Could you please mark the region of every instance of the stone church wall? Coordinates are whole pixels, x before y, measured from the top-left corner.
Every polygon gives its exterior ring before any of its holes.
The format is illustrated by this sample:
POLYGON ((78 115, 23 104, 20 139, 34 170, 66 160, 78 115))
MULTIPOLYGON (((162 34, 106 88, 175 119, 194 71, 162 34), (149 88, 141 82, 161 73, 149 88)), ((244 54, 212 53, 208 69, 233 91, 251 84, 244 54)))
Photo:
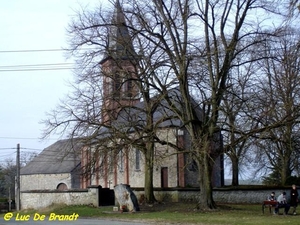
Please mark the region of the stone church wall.
POLYGON ((61 174, 41 174, 25 175, 21 175, 20 177, 20 181, 21 185, 20 188, 21 191, 32 190, 43 190, 56 189, 59 183, 66 183, 68 189, 72 188, 71 174, 69 173, 63 173, 61 174))

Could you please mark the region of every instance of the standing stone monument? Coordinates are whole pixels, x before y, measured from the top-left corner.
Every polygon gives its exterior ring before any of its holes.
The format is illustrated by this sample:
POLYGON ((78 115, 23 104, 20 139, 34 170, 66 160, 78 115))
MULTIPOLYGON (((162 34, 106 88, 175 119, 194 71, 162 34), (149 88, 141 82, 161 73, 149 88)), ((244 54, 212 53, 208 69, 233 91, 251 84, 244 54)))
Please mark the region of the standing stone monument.
POLYGON ((130 188, 129 185, 123 184, 119 184, 114 187, 115 196, 120 206, 120 210, 123 211, 135 212, 140 210, 136 196, 130 188))

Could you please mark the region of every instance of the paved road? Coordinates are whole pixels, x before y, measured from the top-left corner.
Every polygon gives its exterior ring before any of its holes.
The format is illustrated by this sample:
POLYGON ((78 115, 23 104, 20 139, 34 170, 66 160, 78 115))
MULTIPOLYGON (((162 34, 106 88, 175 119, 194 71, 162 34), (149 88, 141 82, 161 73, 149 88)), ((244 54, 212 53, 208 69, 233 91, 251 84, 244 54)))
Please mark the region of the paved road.
POLYGON ((103 219, 98 219, 80 218, 70 217, 70 221, 63 220, 63 218, 58 218, 60 217, 50 219, 50 217, 48 216, 44 218, 40 215, 31 216, 27 215, 18 215, 20 216, 14 215, 12 216, 4 214, 0 219, 0 225, 57 225, 55 224, 64 225, 150 225, 150 223, 146 223, 133 221, 122 221, 103 219))
POLYGON ((0 218, 0 225, 58 225, 56 224, 61 225, 150 225, 146 223, 133 222, 115 221, 111 220, 95 219, 78 219, 75 221, 47 221, 49 220, 41 221, 35 221, 31 220, 27 221, 16 221, 12 220, 10 221, 6 221, 2 218, 0 218))

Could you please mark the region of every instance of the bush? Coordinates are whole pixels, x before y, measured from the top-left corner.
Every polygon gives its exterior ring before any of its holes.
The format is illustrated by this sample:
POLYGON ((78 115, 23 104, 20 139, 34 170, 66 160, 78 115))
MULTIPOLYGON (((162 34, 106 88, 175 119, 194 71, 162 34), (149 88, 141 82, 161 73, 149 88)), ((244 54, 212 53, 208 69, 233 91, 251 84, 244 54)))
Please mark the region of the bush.
POLYGON ((293 185, 294 184, 298 186, 300 185, 300 177, 295 176, 292 176, 288 177, 285 183, 285 185, 293 185))
POLYGON ((277 186, 281 185, 281 179, 280 174, 276 172, 273 172, 267 176, 264 176, 262 179, 262 183, 265 185, 270 185, 274 186, 273 185, 277 186))
POLYGON ((6 198, 1 198, 0 196, 0 202, 8 202, 8 199, 6 198))

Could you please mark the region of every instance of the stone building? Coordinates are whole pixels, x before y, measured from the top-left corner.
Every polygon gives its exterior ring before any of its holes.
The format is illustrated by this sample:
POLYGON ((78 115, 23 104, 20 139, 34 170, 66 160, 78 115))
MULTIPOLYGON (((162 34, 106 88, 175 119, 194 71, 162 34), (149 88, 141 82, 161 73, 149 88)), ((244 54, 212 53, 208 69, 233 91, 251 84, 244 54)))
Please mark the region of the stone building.
MULTIPOLYGON (((36 190, 45 190, 85 189, 92 186, 101 186, 105 188, 111 188, 120 183, 127 184, 133 187, 144 188, 145 172, 145 159, 140 149, 133 146, 116 146, 117 151, 97 152, 99 145, 105 149, 104 142, 111 150, 120 137, 113 137, 108 127, 120 127, 128 129, 128 137, 136 135, 134 127, 130 127, 131 123, 142 126, 147 116, 144 109, 146 105, 141 96, 137 86, 134 81, 138 73, 136 64, 137 58, 121 6, 118 0, 115 4, 115 10, 112 21, 113 25, 108 35, 109 45, 106 54, 100 63, 103 74, 103 102, 101 115, 104 126, 99 128, 91 140, 91 145, 83 145, 77 140, 61 140, 48 147, 21 170, 21 191, 36 190)), ((161 100, 153 113, 153 123, 157 126, 156 133, 157 138, 173 144, 173 146, 155 142, 153 181, 153 187, 158 188, 172 188, 199 187, 197 166, 186 151, 190 148, 189 136, 181 122, 169 108, 166 101, 161 100), (185 149, 185 152, 178 152, 174 146, 185 149)), ((213 180, 213 186, 219 187, 224 185, 223 159, 221 155, 215 161, 213 180)), ((181 98, 180 91, 175 88, 168 92, 175 104, 180 104, 181 98)), ((221 134, 217 132, 214 148, 218 149, 222 148, 222 139, 221 134)), ((191 98, 198 116, 201 120, 202 112, 198 104, 191 98)), ((158 97, 154 96, 151 100, 156 101, 158 97)))
MULTIPOLYGON (((137 131, 130 125, 144 126, 146 122, 147 116, 145 110, 146 104, 141 97, 140 92, 135 82, 138 73, 137 64, 138 57, 135 52, 129 31, 126 25, 125 17, 119 1, 116 1, 110 31, 108 34, 108 44, 107 53, 100 63, 103 74, 103 94, 102 119, 107 126, 100 127, 95 135, 94 144, 83 149, 82 154, 81 163, 85 176, 82 177, 82 189, 92 185, 100 185, 106 188, 112 188, 119 183, 128 184, 132 187, 144 187, 145 173, 145 160, 144 156, 140 150, 132 145, 124 147, 116 146, 118 149, 105 153, 105 149, 100 151, 97 149, 104 146, 105 140, 108 140, 107 148, 113 149, 113 143, 116 143, 119 137, 115 137, 114 142, 112 135, 107 127, 113 127, 117 130, 124 129, 128 129, 128 136, 135 136, 137 131)), ((181 153, 168 145, 155 143, 154 177, 153 186, 158 188, 177 187, 199 187, 198 174, 196 163, 190 158, 188 153, 181 153)), ((188 149, 190 144, 188 134, 175 114, 170 110, 166 101, 161 100, 153 113, 153 124, 159 128, 155 131, 158 138, 179 147, 188 149)), ((224 182, 222 157, 221 156, 216 159, 213 181, 213 186, 222 186, 224 182)), ((181 99, 180 92, 175 88, 168 93, 175 103, 180 105, 181 99)), ((216 142, 213 148, 222 148, 222 138, 220 132, 216 136, 216 142)), ((201 120, 202 111, 195 101, 191 98, 194 103, 195 111, 201 120)), ((154 96, 152 100, 157 101, 158 96, 154 96)))
POLYGON ((80 152, 81 146, 78 141, 73 140, 60 140, 46 148, 38 155, 24 167, 20 171, 20 191, 35 190, 52 190, 54 189, 63 190, 80 188, 80 152))

